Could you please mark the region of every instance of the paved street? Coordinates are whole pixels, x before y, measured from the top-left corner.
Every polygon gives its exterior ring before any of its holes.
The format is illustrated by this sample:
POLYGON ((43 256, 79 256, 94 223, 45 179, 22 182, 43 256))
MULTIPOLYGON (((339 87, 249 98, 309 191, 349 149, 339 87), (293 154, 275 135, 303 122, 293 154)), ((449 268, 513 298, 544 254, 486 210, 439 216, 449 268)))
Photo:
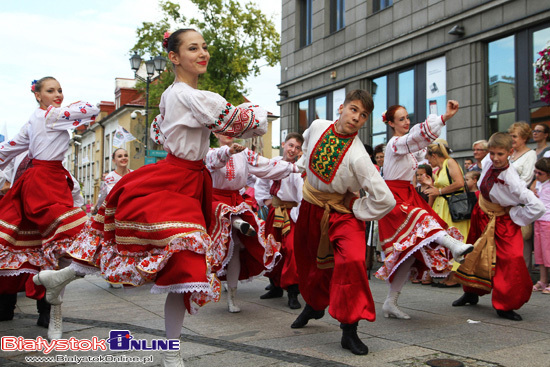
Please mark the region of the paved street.
MULTIPOLYGON (((491 306, 489 298, 484 297, 477 306, 453 308, 450 303, 461 295, 461 288, 442 289, 428 286, 406 284, 400 300, 401 307, 412 316, 411 320, 384 319, 381 308, 387 291, 386 283, 372 278, 371 286, 377 309, 377 322, 359 322, 360 336, 370 349, 368 356, 356 356, 341 348, 339 323, 328 315, 302 329, 291 329, 290 325, 301 310, 290 310, 286 305, 286 297, 272 300, 259 300, 268 282, 264 277, 239 286, 238 299, 243 312, 233 315, 226 311, 226 292, 219 303, 206 305, 194 316, 187 315, 182 333, 182 350, 186 366, 365 366, 373 367, 390 366, 426 366, 425 361, 440 358, 459 360, 466 366, 550 366, 550 296, 538 293, 519 311, 525 321, 515 322, 498 318, 491 306)), ((149 294, 150 287, 114 289, 98 277, 88 276, 70 284, 67 288, 64 305, 64 336, 80 339, 109 338, 109 330, 129 330, 134 339, 161 339, 164 334, 163 304, 165 296, 149 294)), ((108 355, 145 358, 145 362, 109 363, 82 362, 79 366, 126 365, 160 366, 160 353, 155 351, 107 352, 52 352, 48 356, 58 356, 59 361, 52 363, 30 362, 28 356, 45 356, 40 352, 0 352, 0 366, 77 366, 75 362, 62 362, 72 357, 108 355)), ((0 336, 21 336, 28 339, 46 336, 46 329, 35 326, 37 316, 35 302, 19 294, 16 318, 12 321, 0 323, 0 336)))

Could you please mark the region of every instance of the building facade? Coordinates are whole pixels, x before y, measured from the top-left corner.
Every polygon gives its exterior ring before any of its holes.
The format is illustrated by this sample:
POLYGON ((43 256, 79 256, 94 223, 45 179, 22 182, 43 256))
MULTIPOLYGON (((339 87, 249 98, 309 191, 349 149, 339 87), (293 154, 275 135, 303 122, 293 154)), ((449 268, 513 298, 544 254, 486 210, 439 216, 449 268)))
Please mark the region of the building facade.
POLYGON ((458 158, 470 156, 472 141, 488 138, 495 131, 505 131, 515 121, 550 124, 550 107, 541 102, 535 82, 533 62, 538 58, 538 52, 550 43, 550 3, 546 1, 526 0, 282 0, 282 9, 280 106, 281 110, 281 139, 290 131, 304 131, 315 118, 337 119, 337 111, 347 91, 358 88, 369 90, 373 96, 375 108, 369 121, 359 133, 362 141, 373 146, 387 141, 392 135, 380 116, 390 105, 401 104, 407 108, 413 124, 424 120, 429 113, 444 114, 447 99, 459 100, 460 110, 442 133, 458 158))

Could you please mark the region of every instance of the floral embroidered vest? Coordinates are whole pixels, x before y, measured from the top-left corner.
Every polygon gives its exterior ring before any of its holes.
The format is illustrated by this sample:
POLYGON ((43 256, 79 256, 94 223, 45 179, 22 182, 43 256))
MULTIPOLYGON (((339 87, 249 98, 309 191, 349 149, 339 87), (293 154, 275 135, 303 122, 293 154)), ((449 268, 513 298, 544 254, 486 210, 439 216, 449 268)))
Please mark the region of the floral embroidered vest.
POLYGON ((310 170, 323 182, 327 184, 331 183, 347 151, 353 142, 357 134, 357 133, 350 135, 342 135, 336 132, 333 124, 331 124, 323 133, 313 149, 310 157, 309 166, 310 170))

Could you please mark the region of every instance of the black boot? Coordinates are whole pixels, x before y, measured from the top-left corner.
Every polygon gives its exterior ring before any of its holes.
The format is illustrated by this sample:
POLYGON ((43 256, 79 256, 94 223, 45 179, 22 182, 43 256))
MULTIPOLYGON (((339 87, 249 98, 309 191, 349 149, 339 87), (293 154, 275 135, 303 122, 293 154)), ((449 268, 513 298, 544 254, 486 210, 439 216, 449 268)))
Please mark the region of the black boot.
POLYGON ((340 327, 343 331, 341 342, 341 346, 345 349, 350 350, 353 354, 360 355, 364 355, 368 354, 368 348, 359 338, 357 334, 357 327, 358 323, 352 324, 345 324, 341 323, 340 327))
POLYGON ((298 300, 299 289, 297 284, 294 284, 289 286, 287 290, 288 296, 288 304, 290 309, 299 309, 301 308, 301 304, 298 300))
POLYGON ((37 325, 42 327, 47 328, 49 327, 51 306, 47 301, 46 302, 45 297, 37 301, 37 308, 39 315, 37 322, 37 325))
POLYGON ((0 294, 0 321, 8 321, 13 319, 14 315, 14 311, 17 300, 17 294, 0 294))
POLYGON ((293 323, 290 328, 302 328, 307 324, 310 319, 316 319, 316 320, 321 318, 324 316, 325 312, 324 310, 317 311, 313 309, 310 305, 306 304, 302 312, 301 313, 293 323))
POLYGON ((265 299, 278 298, 282 297, 284 292, 282 288, 275 286, 275 285, 272 279, 270 279, 270 284, 271 286, 267 293, 264 294, 260 296, 260 299, 265 299))
POLYGON ((455 300, 452 304, 453 307, 463 306, 467 304, 475 305, 477 304, 479 300, 479 296, 477 294, 473 293, 465 292, 459 299, 455 300))
POLYGON ((514 321, 522 321, 522 317, 518 314, 512 310, 508 311, 496 310, 497 313, 499 317, 505 318, 514 321))

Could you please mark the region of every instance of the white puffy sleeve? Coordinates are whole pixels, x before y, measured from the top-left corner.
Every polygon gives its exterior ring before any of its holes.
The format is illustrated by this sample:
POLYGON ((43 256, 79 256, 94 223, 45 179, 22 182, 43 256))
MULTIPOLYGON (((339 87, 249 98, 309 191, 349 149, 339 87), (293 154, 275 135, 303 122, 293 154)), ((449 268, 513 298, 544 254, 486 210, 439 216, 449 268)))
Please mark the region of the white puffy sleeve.
POLYGON ((269 199, 271 199, 270 190, 271 181, 266 179, 263 179, 259 178, 258 180, 257 178, 254 188, 255 194, 255 198, 259 205, 263 206, 265 201, 269 199))
POLYGON ((518 176, 515 173, 508 175, 506 179, 509 190, 510 197, 506 198, 516 203, 516 205, 510 208, 509 214, 512 221, 520 226, 524 226, 530 224, 544 215, 546 211, 546 209, 542 201, 529 189, 525 185, 524 181, 518 176))
POLYGON ((439 137, 442 129, 445 124, 441 116, 434 115, 432 114, 423 122, 412 127, 407 135, 395 138, 391 144, 391 150, 397 154, 406 154, 418 152, 426 147, 439 137))
POLYGON ((0 169, 4 170, 8 166, 9 162, 22 153, 28 151, 30 142, 29 134, 28 130, 31 124, 27 123, 22 128, 18 134, 11 140, 0 143, 0 169))
POLYGON ((205 159, 205 164, 207 168, 211 171, 225 167, 228 161, 231 156, 230 151, 229 153, 230 147, 225 145, 218 148, 213 148, 209 149, 205 159))
POLYGON ((278 180, 286 178, 292 173, 298 172, 298 169, 295 164, 287 162, 281 159, 271 159, 261 156, 254 152, 246 148, 245 152, 247 156, 247 160, 249 167, 249 172, 260 178, 271 180, 278 180))
POLYGON ((46 110, 45 115, 46 122, 45 123, 47 128, 51 130, 63 130, 72 129, 82 125, 88 124, 95 120, 100 111, 98 107, 86 102, 78 101, 66 107, 58 107, 58 108, 51 106, 46 110))
POLYGON ((365 221, 379 220, 392 210, 396 204, 395 198, 376 168, 374 166, 368 154, 356 157, 352 163, 351 168, 355 176, 362 188, 366 191, 367 195, 357 199, 353 202, 352 207, 353 212, 356 218, 365 221))
POLYGON ((213 132, 223 135, 246 138, 264 135, 267 130, 267 111, 250 103, 234 106, 219 95, 214 92, 195 90, 191 93, 178 93, 178 98, 186 100, 182 103, 187 103, 198 122, 207 127, 213 132))

